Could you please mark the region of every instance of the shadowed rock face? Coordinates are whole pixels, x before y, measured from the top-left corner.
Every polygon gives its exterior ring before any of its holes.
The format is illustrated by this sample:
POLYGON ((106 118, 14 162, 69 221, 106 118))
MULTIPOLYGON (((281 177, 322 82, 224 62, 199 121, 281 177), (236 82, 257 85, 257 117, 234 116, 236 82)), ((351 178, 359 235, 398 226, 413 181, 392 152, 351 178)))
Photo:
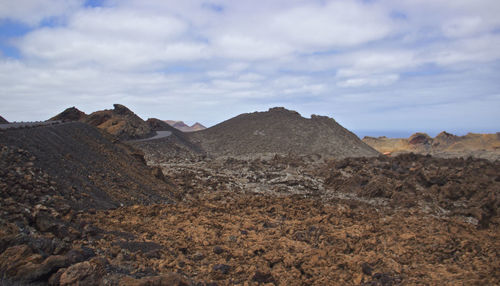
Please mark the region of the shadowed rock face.
POLYGON ((322 116, 313 116, 309 119, 301 117, 299 113, 281 107, 270 109, 266 112, 257 112, 240 115, 205 130, 188 134, 193 141, 200 144, 208 154, 216 156, 225 155, 250 155, 272 153, 293 154, 310 154, 317 153, 322 155, 340 158, 349 157, 375 156, 379 153, 362 142, 358 137, 337 123, 334 119, 322 116))
POLYGON ((83 112, 79 110, 75 107, 70 107, 65 110, 59 114, 49 119, 49 120, 54 121, 58 120, 65 121, 79 121, 84 120, 87 115, 83 112))
POLYGON ((153 135, 151 127, 143 120, 125 106, 118 104, 114 104, 114 110, 105 110, 92 113, 82 120, 84 122, 104 130, 111 134, 116 136, 123 140, 146 138, 153 135))
POLYGON ((0 116, 0 124, 8 124, 9 122, 7 120, 0 116))

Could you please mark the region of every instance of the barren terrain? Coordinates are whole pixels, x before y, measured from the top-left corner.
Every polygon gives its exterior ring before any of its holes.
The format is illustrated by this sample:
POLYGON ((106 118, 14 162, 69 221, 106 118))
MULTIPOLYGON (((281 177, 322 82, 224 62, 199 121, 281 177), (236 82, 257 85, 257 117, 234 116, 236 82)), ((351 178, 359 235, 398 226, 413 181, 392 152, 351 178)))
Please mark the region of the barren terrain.
MULTIPOLYGON (((153 118, 146 123, 152 131, 171 132, 163 138, 123 143, 116 137, 92 126, 79 122, 0 130, 0 284, 5 285, 420 285, 500 285, 500 162, 474 158, 457 158, 447 159, 411 154, 351 158, 345 155, 355 149, 342 147, 335 154, 315 153, 246 153, 236 156, 220 155, 191 140, 189 136, 153 118)), ((341 142, 357 142, 339 128, 341 142)), ((330 120, 319 118, 307 122, 331 124, 330 120)), ((295 114, 280 109, 275 111, 297 118, 295 114)), ((262 141, 271 146, 279 143, 262 141)))

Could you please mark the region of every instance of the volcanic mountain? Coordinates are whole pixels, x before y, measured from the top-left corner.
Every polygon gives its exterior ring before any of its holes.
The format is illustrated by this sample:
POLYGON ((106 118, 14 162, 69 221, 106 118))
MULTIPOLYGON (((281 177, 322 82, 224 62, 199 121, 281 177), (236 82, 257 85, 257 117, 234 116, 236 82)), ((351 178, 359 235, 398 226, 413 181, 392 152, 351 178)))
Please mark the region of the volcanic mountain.
POLYGON ((7 120, 0 116, 0 124, 8 124, 9 122, 7 120))
POLYGON ((378 152, 364 143, 355 135, 337 123, 334 119, 323 116, 312 115, 310 119, 304 118, 297 112, 288 110, 282 107, 270 108, 267 112, 258 112, 242 114, 212 127, 199 132, 189 133, 189 137, 211 155, 220 156, 233 156, 277 153, 284 154, 318 154, 330 157, 342 158, 349 157, 378 156, 378 152))

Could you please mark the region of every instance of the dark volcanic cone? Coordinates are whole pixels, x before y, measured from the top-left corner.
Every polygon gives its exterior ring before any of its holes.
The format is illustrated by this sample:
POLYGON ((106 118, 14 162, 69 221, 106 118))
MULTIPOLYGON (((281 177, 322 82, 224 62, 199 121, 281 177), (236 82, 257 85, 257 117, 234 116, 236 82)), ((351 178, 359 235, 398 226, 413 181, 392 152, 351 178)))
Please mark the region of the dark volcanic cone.
POLYGON ((249 155, 270 153, 317 154, 339 158, 352 157, 377 156, 379 153, 360 140, 356 135, 344 128, 331 118, 313 115, 311 119, 303 118, 299 113, 281 107, 270 109, 266 112, 257 112, 240 115, 205 130, 189 134, 193 141, 201 145, 209 154, 217 156, 224 155, 249 155))

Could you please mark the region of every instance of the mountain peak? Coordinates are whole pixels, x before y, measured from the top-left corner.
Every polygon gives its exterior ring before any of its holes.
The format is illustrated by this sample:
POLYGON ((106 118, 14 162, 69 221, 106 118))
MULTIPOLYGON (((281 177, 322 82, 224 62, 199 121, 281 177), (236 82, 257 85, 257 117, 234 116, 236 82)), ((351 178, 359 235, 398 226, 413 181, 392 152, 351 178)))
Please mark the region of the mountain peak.
POLYGON ((79 121, 85 118, 87 115, 83 112, 78 109, 74 106, 66 109, 62 112, 48 120, 53 121, 60 120, 65 121, 79 121))

